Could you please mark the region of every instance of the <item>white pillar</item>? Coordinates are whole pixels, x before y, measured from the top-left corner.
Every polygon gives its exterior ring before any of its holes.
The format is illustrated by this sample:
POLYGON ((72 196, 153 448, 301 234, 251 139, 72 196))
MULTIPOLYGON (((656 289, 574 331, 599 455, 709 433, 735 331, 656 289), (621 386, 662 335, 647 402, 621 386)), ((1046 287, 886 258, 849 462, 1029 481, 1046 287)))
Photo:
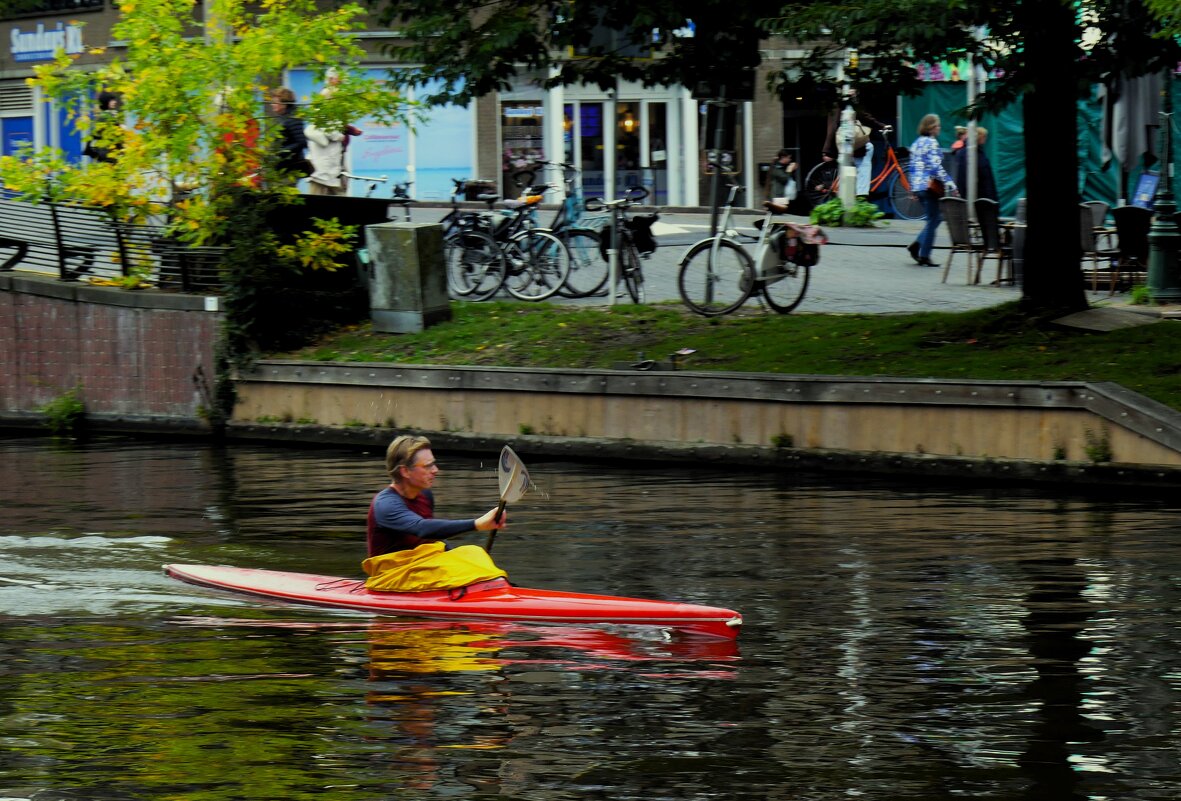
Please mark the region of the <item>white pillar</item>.
MULTIPOLYGON (((969 118, 965 143, 966 151, 955 158, 966 158, 966 186, 956 187, 968 202, 968 213, 969 219, 975 219, 975 201, 978 196, 978 176, 977 172, 978 158, 978 142, 977 123, 974 116, 969 118)), ((967 100, 969 106, 975 103, 977 95, 977 82, 976 67, 970 56, 968 61, 967 100)), ((953 181, 956 176, 952 175, 953 181)))
POLYGON ((682 128, 682 145, 678 159, 680 166, 681 179, 684 190, 682 201, 685 206, 699 206, 699 180, 700 158, 699 130, 700 116, 698 100, 693 99, 688 88, 681 87, 682 128))
POLYGON ((46 116, 49 106, 43 102, 44 98, 40 87, 35 85, 32 89, 32 106, 30 111, 33 121, 33 141, 34 149, 38 151, 42 150, 49 146, 48 137, 48 128, 46 116))
POLYGON ((604 187, 604 197, 611 199, 615 198, 617 147, 618 103, 617 90, 613 90, 608 93, 608 98, 604 105, 603 135, 604 187))
MULTIPOLYGON (((564 89, 560 84, 547 91, 544 104, 544 125, 543 144, 546 160, 550 162, 565 162, 564 141, 564 89)), ((560 167, 548 166, 545 171, 544 182, 563 187, 563 171, 560 167)), ((558 67, 551 67, 551 77, 557 77, 558 67)), ((560 201, 561 190, 557 190, 559 197, 553 199, 560 201)))
POLYGON ((683 177, 685 169, 681 155, 684 151, 682 144, 682 117, 686 111, 677 98, 669 102, 667 115, 665 161, 667 188, 667 203, 671 206, 683 205, 683 177))
POLYGON ((845 209, 850 209, 856 202, 856 168, 853 163, 853 138, 856 115, 852 105, 846 105, 841 114, 836 137, 840 155, 839 160, 839 175, 838 196, 845 209))
POLYGON ((639 166, 641 175, 640 184, 652 193, 652 197, 647 202, 655 204, 655 181, 651 180, 651 186, 646 185, 646 181, 649 177, 648 168, 651 168, 650 153, 649 106, 647 100, 640 99, 639 104, 639 115, 638 124, 640 128, 639 145, 640 150, 639 159, 639 166))
POLYGON ((755 200, 758 196, 756 186, 756 174, 754 148, 753 115, 753 103, 745 100, 742 104, 743 150, 742 168, 745 179, 745 189, 746 207, 755 207, 755 200))

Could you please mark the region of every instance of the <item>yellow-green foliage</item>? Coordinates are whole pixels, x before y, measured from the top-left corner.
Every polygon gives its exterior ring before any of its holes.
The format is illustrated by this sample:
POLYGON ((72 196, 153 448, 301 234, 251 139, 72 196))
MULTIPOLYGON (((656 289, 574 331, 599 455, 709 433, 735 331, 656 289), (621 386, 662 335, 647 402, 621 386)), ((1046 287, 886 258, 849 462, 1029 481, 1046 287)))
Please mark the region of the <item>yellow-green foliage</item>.
POLYGON ((30 83, 65 106, 81 136, 118 154, 113 163, 96 162, 80 166, 66 164, 58 152, 45 150, 0 159, 0 182, 30 199, 55 198, 105 206, 126 219, 166 212, 174 235, 194 245, 217 239, 227 222, 236 188, 251 191, 259 185, 294 197, 296 190, 276 177, 266 155, 280 132, 265 104, 276 77, 291 68, 338 69, 343 81, 331 95, 315 94, 298 112, 303 119, 326 129, 366 117, 388 124, 406 120, 409 104, 395 91, 366 75, 360 66, 364 53, 351 36, 365 10, 355 3, 320 11, 311 0, 268 0, 248 8, 239 0, 212 0, 207 37, 202 37, 192 0, 120 0, 121 17, 110 37, 127 43, 122 57, 92 72, 72 68, 74 58, 60 52, 56 61, 37 67, 30 83), (122 107, 116 113, 96 113, 94 99, 101 90, 120 95, 122 107))
POLYGON ((289 264, 304 269, 320 269, 333 271, 342 266, 336 259, 352 250, 352 243, 356 236, 357 226, 342 225, 336 218, 326 220, 316 218, 314 223, 318 231, 305 233, 298 236, 293 244, 284 245, 277 248, 278 255, 289 264))

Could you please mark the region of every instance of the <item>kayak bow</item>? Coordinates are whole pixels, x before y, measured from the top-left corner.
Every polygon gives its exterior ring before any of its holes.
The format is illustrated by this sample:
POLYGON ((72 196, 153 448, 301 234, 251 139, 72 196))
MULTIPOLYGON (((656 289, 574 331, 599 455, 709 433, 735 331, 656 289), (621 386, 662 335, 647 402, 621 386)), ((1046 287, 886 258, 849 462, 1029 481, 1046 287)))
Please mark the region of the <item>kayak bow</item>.
POLYGON ((684 632, 733 639, 737 636, 743 621, 738 612, 723 608, 675 602, 514 587, 502 578, 455 589, 412 593, 378 592, 366 589, 363 581, 331 576, 238 567, 172 564, 163 566, 167 575, 193 584, 275 600, 390 615, 475 620, 511 620, 520 622, 589 624, 602 623, 666 627, 684 632))

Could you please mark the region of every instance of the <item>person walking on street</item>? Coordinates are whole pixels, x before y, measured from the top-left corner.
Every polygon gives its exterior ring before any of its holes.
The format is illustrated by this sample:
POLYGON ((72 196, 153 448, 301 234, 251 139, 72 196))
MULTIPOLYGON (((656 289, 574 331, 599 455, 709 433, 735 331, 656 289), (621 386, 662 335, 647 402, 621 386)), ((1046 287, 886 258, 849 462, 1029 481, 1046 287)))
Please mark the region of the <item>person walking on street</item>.
MULTIPOLYGON (((989 160, 984 149, 988 135, 988 130, 978 125, 976 129, 977 135, 977 178, 976 197, 990 199, 995 201, 999 200, 994 174, 989 160)), ((957 186, 966 190, 968 186, 968 148, 965 146, 953 152, 951 172, 957 186)))
MULTIPOLYGON (((888 126, 878 120, 869 112, 854 106, 855 114, 853 136, 851 144, 853 160, 857 173, 855 188, 855 195, 860 198, 866 198, 869 194, 872 175, 874 146, 871 140, 873 131, 884 131, 888 126)), ((841 125, 842 109, 838 103, 829 113, 825 141, 822 152, 822 161, 838 161, 840 153, 837 143, 837 135, 841 125)), ((856 91, 851 91, 845 100, 850 103, 855 103, 857 96, 856 91)))
POLYGON ((769 198, 774 201, 790 201, 795 198, 797 191, 797 179, 798 165, 789 149, 779 149, 777 156, 770 169, 770 193, 769 198))
POLYGON ((926 213, 926 224, 916 240, 908 246, 908 251, 918 264, 925 266, 937 266, 930 257, 941 220, 940 199, 945 193, 952 195, 956 194, 956 185, 944 167, 938 137, 941 128, 939 115, 927 114, 922 119, 918 127, 918 136, 910 148, 909 175, 910 184, 922 203, 926 213))

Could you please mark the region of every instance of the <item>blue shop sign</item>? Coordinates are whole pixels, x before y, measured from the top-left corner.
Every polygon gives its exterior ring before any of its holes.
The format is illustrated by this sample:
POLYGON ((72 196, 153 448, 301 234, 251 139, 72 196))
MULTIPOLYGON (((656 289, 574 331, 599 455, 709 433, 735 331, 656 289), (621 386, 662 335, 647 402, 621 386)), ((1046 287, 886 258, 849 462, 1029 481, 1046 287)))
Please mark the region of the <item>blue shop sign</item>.
POLYGON ((34 31, 23 31, 15 26, 11 31, 10 42, 10 51, 14 62, 51 61, 58 50, 63 50, 66 54, 75 55, 83 52, 82 26, 58 21, 53 28, 47 29, 44 23, 38 22, 34 31))

